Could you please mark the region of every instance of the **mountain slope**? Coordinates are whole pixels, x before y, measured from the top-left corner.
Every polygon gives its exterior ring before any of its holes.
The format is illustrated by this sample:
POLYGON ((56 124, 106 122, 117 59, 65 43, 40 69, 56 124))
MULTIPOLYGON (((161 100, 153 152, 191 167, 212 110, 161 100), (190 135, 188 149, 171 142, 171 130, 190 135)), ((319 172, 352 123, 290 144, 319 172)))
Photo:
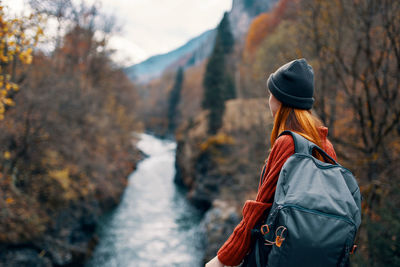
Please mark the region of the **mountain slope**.
MULTIPOLYGON (((216 32, 214 28, 205 32, 197 37, 193 38, 184 45, 168 53, 154 56, 142 62, 126 68, 125 71, 131 80, 142 84, 160 76, 166 69, 174 71, 180 66, 188 67, 196 65, 208 57, 212 51, 216 32)), ((279 0, 233 0, 231 11, 229 13, 229 17, 233 35, 238 42, 242 42, 253 19, 258 15, 263 12, 269 11, 276 3, 279 0)))
POLYGON ((215 29, 213 29, 205 32, 199 36, 192 39, 182 46, 172 51, 165 54, 158 55, 151 57, 143 62, 126 68, 125 71, 130 79, 135 82, 144 83, 154 78, 161 76, 162 72, 172 65, 176 62, 181 61, 179 65, 182 65, 186 67, 195 65, 209 56, 212 50, 215 37, 215 29))

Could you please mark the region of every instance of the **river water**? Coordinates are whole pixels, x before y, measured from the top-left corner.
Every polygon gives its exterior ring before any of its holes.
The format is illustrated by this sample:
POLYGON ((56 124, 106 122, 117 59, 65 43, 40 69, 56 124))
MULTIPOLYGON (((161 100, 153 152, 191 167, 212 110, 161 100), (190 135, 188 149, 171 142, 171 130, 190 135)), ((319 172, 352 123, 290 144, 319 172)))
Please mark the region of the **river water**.
POLYGON ((137 147, 149 157, 138 163, 137 168, 129 177, 128 185, 117 208, 102 218, 97 231, 100 241, 95 250, 92 258, 85 267, 122 267, 201 266, 203 256, 199 226, 202 214, 188 203, 183 193, 176 186, 173 181, 175 173, 175 158, 176 142, 162 140, 147 134, 141 134, 137 147))

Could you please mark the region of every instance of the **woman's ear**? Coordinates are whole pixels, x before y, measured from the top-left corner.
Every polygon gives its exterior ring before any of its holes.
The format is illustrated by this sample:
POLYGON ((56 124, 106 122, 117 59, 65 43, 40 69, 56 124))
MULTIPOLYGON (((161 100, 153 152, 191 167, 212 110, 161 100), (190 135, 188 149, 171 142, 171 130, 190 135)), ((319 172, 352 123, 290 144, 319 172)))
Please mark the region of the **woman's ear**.
POLYGON ((272 116, 275 117, 276 114, 278 110, 281 105, 281 102, 272 95, 274 94, 270 94, 269 101, 269 105, 272 116))

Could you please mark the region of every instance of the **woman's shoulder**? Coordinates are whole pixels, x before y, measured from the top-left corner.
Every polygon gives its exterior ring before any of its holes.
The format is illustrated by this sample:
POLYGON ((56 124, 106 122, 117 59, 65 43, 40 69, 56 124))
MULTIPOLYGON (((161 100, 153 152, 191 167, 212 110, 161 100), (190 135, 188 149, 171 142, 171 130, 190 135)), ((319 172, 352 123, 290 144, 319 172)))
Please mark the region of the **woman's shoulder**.
MULTIPOLYGON (((281 153, 292 155, 290 154, 294 154, 295 150, 294 141, 291 135, 287 134, 286 134, 279 136, 276 140, 271 150, 271 154, 283 154, 281 153)), ((327 133, 328 129, 325 127, 321 127, 322 139, 323 146, 322 149, 323 149, 332 157, 337 161, 337 157, 334 148, 332 144, 327 137, 327 133)))
POLYGON ((280 153, 290 154, 294 154, 295 147, 294 146, 294 141, 291 135, 287 135, 285 134, 280 136, 276 139, 276 140, 271 150, 271 153, 275 153, 282 154, 280 153))
POLYGON ((276 140, 273 147, 279 147, 286 146, 288 147, 293 146, 294 148, 294 142, 292 136, 287 134, 282 134, 284 135, 279 136, 276 140))
POLYGON ((295 150, 294 146, 294 142, 291 136, 289 135, 281 135, 281 136, 277 138, 273 146, 272 147, 267 160, 268 166, 282 166, 285 161, 292 155, 294 154, 295 150))

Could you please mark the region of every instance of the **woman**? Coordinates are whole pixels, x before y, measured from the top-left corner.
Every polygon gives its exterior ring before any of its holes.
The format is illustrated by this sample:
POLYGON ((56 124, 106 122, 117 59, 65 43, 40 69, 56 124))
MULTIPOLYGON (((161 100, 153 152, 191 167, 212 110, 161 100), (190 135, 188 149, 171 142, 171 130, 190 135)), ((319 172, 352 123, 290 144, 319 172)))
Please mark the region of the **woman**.
POLYGON ((261 175, 257 196, 255 201, 251 200, 246 201, 243 210, 243 219, 237 226, 232 234, 218 252, 217 256, 207 263, 205 267, 235 266, 240 264, 251 248, 251 229, 261 220, 265 219, 265 215, 272 205, 277 182, 281 168, 287 159, 294 154, 294 141, 290 135, 283 135, 278 138, 279 134, 287 129, 298 133, 325 150, 330 156, 336 160, 336 155, 332 145, 327 138, 328 130, 316 117, 311 114, 311 109, 314 102, 313 94, 314 92, 314 76, 312 68, 305 59, 296 59, 282 66, 268 78, 267 85, 270 93, 269 100, 269 104, 270 110, 274 119, 274 125, 270 139, 272 148, 265 166, 261 175))

